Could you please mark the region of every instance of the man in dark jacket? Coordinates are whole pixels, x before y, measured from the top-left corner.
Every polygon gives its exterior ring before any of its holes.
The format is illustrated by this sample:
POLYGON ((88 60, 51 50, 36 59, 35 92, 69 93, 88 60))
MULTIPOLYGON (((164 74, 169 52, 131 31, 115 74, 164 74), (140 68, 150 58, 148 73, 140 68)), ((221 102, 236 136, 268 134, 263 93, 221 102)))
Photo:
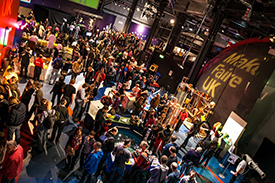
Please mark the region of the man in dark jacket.
POLYGON ((196 167, 200 164, 199 163, 201 155, 200 152, 201 154, 202 148, 200 147, 199 146, 196 150, 192 149, 191 149, 184 155, 180 164, 181 165, 182 165, 180 169, 180 172, 181 174, 184 173, 184 175, 190 174, 189 173, 193 168, 193 166, 197 166, 196 167))
POLYGON ((59 139, 63 130, 64 127, 69 117, 68 108, 66 106, 67 102, 66 99, 63 98, 60 103, 62 103, 59 105, 54 107, 55 111, 58 112, 59 112, 59 118, 55 123, 53 127, 52 135, 50 140, 48 141, 53 142, 55 138, 55 143, 57 144, 59 143, 59 139), (57 131, 57 136, 56 134, 57 131), (55 137, 56 135, 56 139, 55 137))
POLYGON ((27 77, 28 69, 29 62, 31 57, 30 50, 29 46, 26 51, 22 52, 20 60, 21 64, 21 68, 20 75, 22 78, 23 74, 23 68, 25 72, 24 76, 27 77))
POLYGON ((9 108, 9 104, 7 100, 3 98, 5 97, 1 94, 0 95, 0 112, 1 110, 0 115, 0 131, 3 132, 4 130, 4 125, 6 122, 8 115, 9 108))
POLYGON ((102 170, 107 169, 103 167, 104 163, 105 163, 107 158, 108 158, 110 152, 111 153, 114 149, 115 145, 115 141, 114 136, 118 133, 118 129, 115 127, 114 127, 112 128, 107 132, 105 136, 106 136, 106 138, 103 142, 102 148, 103 152, 103 157, 102 157, 97 169, 96 174, 95 172, 95 177, 98 177, 102 170))
POLYGON ((97 112, 95 119, 93 128, 94 130, 94 132, 98 133, 100 130, 100 128, 103 124, 105 120, 105 118, 104 117, 107 112, 109 108, 107 105, 103 105, 105 106, 97 112))
POLYGON ((27 120, 28 121, 33 113, 33 111, 34 113, 37 107, 42 105, 41 101, 43 98, 43 93, 41 89, 40 89, 42 85, 37 81, 35 81, 34 84, 34 89, 36 90, 35 93, 35 99, 33 104, 29 112, 27 120))
POLYGON ((8 131, 8 135, 7 140, 12 140, 14 132, 15 134, 15 140, 19 145, 20 141, 20 130, 26 116, 26 106, 22 103, 15 97, 11 96, 13 97, 9 97, 8 102, 9 100, 10 108, 10 112, 7 121, 8 131))
POLYGON ((62 68, 63 64, 62 56, 59 54, 58 57, 53 60, 52 65, 53 69, 52 67, 52 71, 49 78, 49 84, 52 84, 51 81, 52 76, 55 75, 54 78, 53 84, 54 82, 55 84, 55 80, 56 81, 59 70, 62 68))

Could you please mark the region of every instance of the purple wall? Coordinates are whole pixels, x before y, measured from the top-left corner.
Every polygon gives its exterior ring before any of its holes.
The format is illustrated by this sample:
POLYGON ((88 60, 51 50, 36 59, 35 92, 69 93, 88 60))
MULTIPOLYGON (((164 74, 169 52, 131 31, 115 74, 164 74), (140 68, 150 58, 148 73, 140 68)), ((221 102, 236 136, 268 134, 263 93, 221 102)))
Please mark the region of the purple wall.
MULTIPOLYGON (((99 25, 100 28, 104 27, 109 24, 112 23, 113 26, 116 16, 110 15, 106 13, 101 12, 95 9, 78 4, 67 0, 32 0, 31 3, 27 4, 29 3, 20 2, 20 6, 22 6, 34 10, 34 6, 35 4, 51 8, 55 9, 59 9, 67 13, 72 15, 76 15, 76 13, 73 9, 77 9, 81 10, 95 14, 100 15, 104 18, 103 19, 102 21, 101 19, 100 26, 98 22, 96 22, 96 25, 99 25)), ((88 16, 84 17, 84 21, 88 21, 88 16)))
POLYGON ((135 35, 139 36, 137 37, 144 39, 142 40, 146 40, 148 35, 149 35, 150 29, 150 28, 144 26, 139 24, 137 24, 133 22, 132 21, 128 32, 131 33, 135 33, 135 35))

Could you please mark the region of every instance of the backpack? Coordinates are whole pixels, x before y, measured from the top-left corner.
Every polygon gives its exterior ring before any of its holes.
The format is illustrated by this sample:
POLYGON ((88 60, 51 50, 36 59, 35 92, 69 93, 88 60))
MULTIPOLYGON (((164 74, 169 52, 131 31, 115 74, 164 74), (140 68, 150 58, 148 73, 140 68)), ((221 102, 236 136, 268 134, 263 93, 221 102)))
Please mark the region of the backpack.
POLYGON ((143 170, 142 171, 148 170, 151 166, 153 159, 151 157, 147 157, 142 154, 140 155, 146 160, 143 165, 142 165, 139 167, 143 170))
POLYGON ((56 69, 60 69, 63 65, 63 60, 59 60, 55 63, 54 68, 56 69))
POLYGON ((46 111, 48 115, 44 120, 43 123, 44 127, 48 129, 52 129, 55 123, 55 115, 54 115, 52 110, 52 113, 50 113, 47 111, 46 111))
POLYGON ((57 107, 55 111, 54 117, 55 115, 55 121, 59 121, 60 119, 60 114, 59 107, 57 107))

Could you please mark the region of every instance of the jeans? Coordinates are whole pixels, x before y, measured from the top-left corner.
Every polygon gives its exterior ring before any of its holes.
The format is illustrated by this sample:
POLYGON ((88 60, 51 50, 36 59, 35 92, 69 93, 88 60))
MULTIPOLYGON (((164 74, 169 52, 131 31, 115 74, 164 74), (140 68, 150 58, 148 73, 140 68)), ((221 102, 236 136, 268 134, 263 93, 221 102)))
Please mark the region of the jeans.
POLYGON ((37 141, 38 145, 37 147, 38 151, 43 151, 43 146, 45 145, 47 138, 48 129, 45 128, 43 124, 39 124, 37 134, 37 139, 38 137, 37 141))
POLYGON ((57 97, 57 105, 61 104, 60 103, 61 98, 62 94, 63 93, 55 93, 55 91, 52 95, 52 100, 51 98, 52 106, 54 106, 56 95, 57 97))
POLYGON ((79 102, 78 103, 76 99, 75 102, 75 106, 73 112, 73 117, 72 115, 73 119, 74 119, 78 118, 80 114, 82 106, 84 102, 83 101, 79 102))
POLYGON ((15 183, 15 178, 11 179, 10 180, 6 178, 3 176, 2 177, 1 183, 15 183))
POLYGON ((55 81, 56 81, 59 70, 60 69, 55 69, 53 68, 49 78, 49 83, 51 83, 51 79, 54 73, 55 77, 54 75, 54 79, 53 83, 55 83, 55 81))
POLYGON ((109 182, 115 183, 119 183, 119 182, 122 177, 124 172, 124 168, 120 168, 115 165, 113 165, 113 169, 110 174, 109 178, 109 182), (117 172, 117 177, 114 178, 114 177, 117 172))
POLYGON ((34 73, 34 75, 33 80, 38 81, 40 77, 42 69, 41 67, 35 66, 34 73))
POLYGON ((8 135, 7 140, 12 140, 14 132, 15 134, 15 140, 17 143, 18 145, 20 142, 20 131, 22 124, 21 125, 15 126, 9 126, 8 129, 8 135))
POLYGON ((94 183, 97 181, 92 178, 93 175, 88 173, 88 171, 84 169, 84 171, 80 180, 79 183, 84 183, 85 182, 90 183, 94 183))
POLYGON ((188 161, 185 161, 181 167, 180 170, 180 174, 187 175, 189 175, 190 171, 193 170, 193 166, 194 166, 192 162, 188 161))

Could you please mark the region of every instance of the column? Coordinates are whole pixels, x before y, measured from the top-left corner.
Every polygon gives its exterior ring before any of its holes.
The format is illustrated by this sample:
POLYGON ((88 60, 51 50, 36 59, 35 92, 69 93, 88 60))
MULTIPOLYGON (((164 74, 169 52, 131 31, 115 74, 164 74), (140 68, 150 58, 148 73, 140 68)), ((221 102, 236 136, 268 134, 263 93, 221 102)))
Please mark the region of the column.
POLYGON ((179 13, 179 15, 178 15, 172 32, 170 37, 168 41, 168 43, 166 47, 165 52, 172 53, 174 48, 176 45, 178 41, 179 36, 182 30, 182 26, 183 26, 186 19, 186 15, 182 14, 184 13, 179 13))
POLYGON ((197 81, 198 78, 197 77, 201 68, 203 63, 204 63, 206 57, 211 49, 213 44, 214 44, 216 36, 218 32, 224 18, 225 18, 226 14, 224 11, 225 8, 230 0, 224 0, 226 1, 222 1, 217 7, 219 9, 215 16, 210 28, 208 37, 204 40, 204 42, 196 59, 192 67, 188 77, 189 77, 189 82, 195 85, 197 81))
POLYGON ((128 32, 128 31, 130 27, 131 22, 135 11, 136 9, 137 4, 139 0, 134 0, 132 3, 130 10, 125 23, 124 25, 123 32, 128 32))

